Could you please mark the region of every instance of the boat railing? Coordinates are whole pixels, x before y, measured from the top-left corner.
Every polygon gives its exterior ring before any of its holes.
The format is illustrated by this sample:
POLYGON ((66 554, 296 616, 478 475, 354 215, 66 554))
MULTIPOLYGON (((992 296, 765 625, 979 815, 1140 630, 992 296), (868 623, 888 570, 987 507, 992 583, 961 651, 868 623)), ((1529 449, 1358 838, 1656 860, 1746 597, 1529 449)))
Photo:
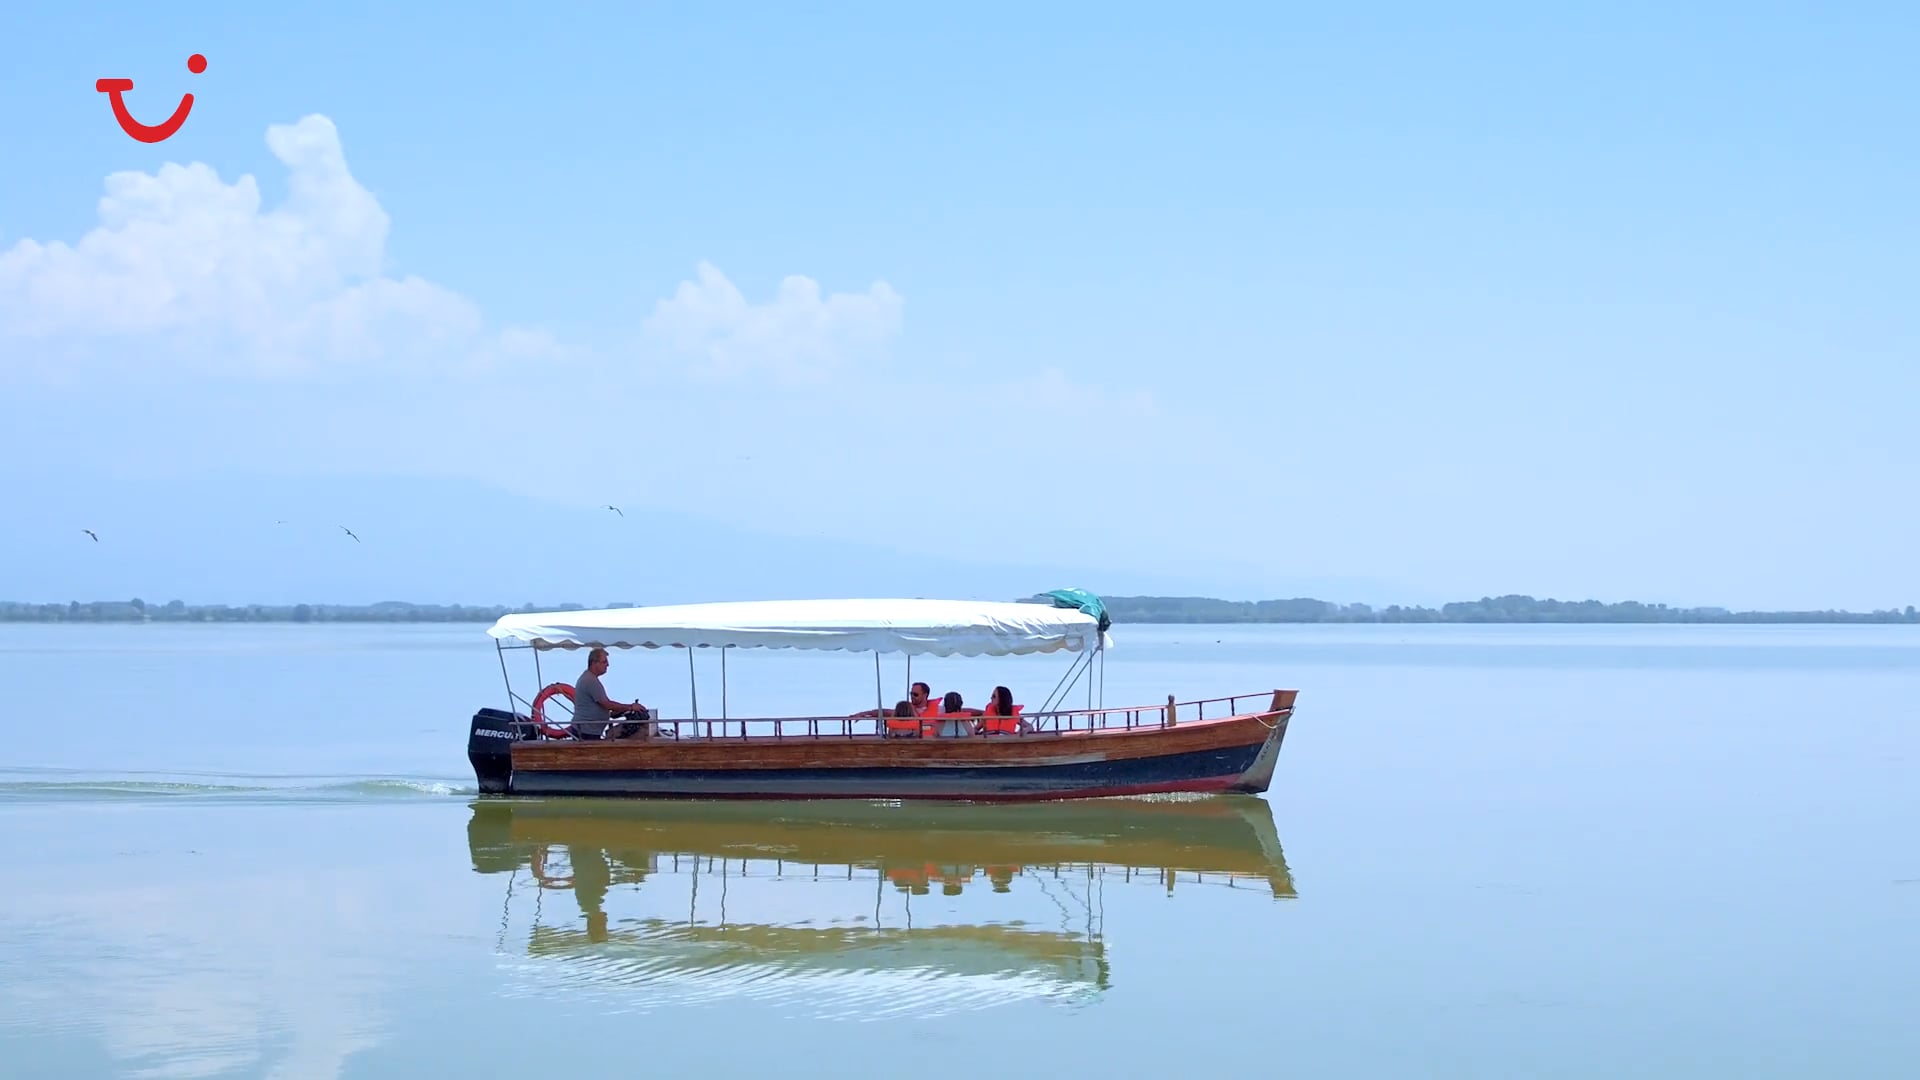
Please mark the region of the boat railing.
MULTIPOLYGON (((1266 691, 1177 702, 1171 694, 1164 705, 1046 711, 1019 715, 1024 722, 1019 731, 982 737, 1008 738, 1173 728, 1181 724, 1228 717, 1291 711, 1294 690, 1266 691)), ((656 731, 677 739, 709 740, 750 738, 803 739, 870 737, 886 734, 885 716, 863 715, 726 718, 655 717, 646 722, 656 731)), ((938 728, 955 721, 971 726, 985 718, 962 715, 922 718, 938 728)), ((519 715, 513 725, 526 738, 536 734, 530 717, 519 715)), ((549 724, 562 727, 565 722, 555 717, 549 724)))

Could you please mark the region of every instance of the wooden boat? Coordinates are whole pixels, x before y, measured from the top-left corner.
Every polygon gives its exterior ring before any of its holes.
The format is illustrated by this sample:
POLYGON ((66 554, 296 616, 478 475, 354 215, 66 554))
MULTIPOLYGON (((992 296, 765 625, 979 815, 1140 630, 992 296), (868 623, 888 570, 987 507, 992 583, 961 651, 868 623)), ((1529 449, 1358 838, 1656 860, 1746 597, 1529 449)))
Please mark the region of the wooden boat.
POLYGON ((1041 602, 910 600, 761 601, 507 615, 490 627, 506 675, 506 649, 532 649, 536 659, 547 650, 686 648, 692 677, 694 652, 711 649, 719 655, 724 689, 727 654, 737 649, 843 650, 875 653, 875 713, 891 711, 880 677, 880 656, 894 652, 912 656, 1010 656, 1064 652, 1074 661, 1042 708, 1023 712, 1020 733, 971 735, 972 720, 945 724, 939 737, 891 738, 881 716, 729 717, 711 718, 699 717, 697 692, 690 718, 653 717, 644 738, 582 739, 546 718, 541 706, 563 685, 549 684, 531 702, 515 693, 508 675, 509 709, 480 708, 471 719, 468 753, 481 793, 489 795, 587 795, 653 798, 1052 800, 1175 792, 1258 793, 1268 790, 1298 691, 1282 689, 1224 697, 1112 708, 1096 706, 1094 668, 1099 663, 1102 695, 1111 622, 1098 598, 1079 590, 1057 590, 1041 602), (1054 708, 1085 676, 1088 708, 1054 708))

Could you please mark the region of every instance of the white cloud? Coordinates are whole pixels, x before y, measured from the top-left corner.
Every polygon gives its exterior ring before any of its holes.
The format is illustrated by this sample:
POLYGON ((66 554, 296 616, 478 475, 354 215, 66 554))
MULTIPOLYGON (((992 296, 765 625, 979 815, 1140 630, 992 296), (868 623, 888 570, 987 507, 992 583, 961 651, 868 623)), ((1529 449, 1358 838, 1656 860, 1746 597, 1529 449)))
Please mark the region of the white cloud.
POLYGON ((263 209, 259 185, 251 174, 227 184, 205 163, 163 165, 156 173, 120 172, 108 176, 98 207, 99 224, 75 244, 21 240, 0 253, 0 337, 17 341, 8 352, 25 359, 34 351, 72 361, 88 347, 134 346, 139 357, 184 370, 279 374, 369 366, 456 367, 490 363, 526 354, 539 337, 527 331, 490 332, 478 307, 461 294, 417 277, 389 277, 383 272, 390 217, 349 171, 336 128, 325 116, 310 115, 291 125, 270 126, 266 143, 289 173, 289 196, 279 208, 263 209))
MULTIPOLYGON (((351 173, 334 123, 318 114, 267 129, 268 149, 288 169, 289 195, 282 205, 266 209, 254 175, 227 183, 207 163, 165 164, 154 173, 118 172, 107 177, 96 226, 74 244, 23 239, 0 251, 0 337, 11 368, 37 364, 50 379, 71 381, 94 360, 129 371, 128 356, 163 374, 291 375, 330 372, 484 370, 527 360, 562 361, 586 356, 533 329, 494 329, 473 301, 432 281, 385 272, 390 216, 351 173)), ((658 303, 646 327, 656 346, 700 359, 692 372, 709 375, 767 374, 786 381, 818 380, 884 345, 900 331, 902 297, 882 281, 863 293, 824 294, 811 278, 789 275, 768 302, 751 304, 720 270, 702 262, 697 277, 658 303)))
POLYGON ((698 268, 698 281, 683 281, 670 299, 659 300, 646 326, 648 332, 682 353, 703 358, 703 372, 724 377, 765 373, 787 382, 822 380, 862 355, 876 352, 900 332, 903 298, 885 282, 875 282, 865 293, 837 293, 823 297, 818 283, 804 276, 786 276, 770 301, 753 305, 721 271, 703 261, 698 268))

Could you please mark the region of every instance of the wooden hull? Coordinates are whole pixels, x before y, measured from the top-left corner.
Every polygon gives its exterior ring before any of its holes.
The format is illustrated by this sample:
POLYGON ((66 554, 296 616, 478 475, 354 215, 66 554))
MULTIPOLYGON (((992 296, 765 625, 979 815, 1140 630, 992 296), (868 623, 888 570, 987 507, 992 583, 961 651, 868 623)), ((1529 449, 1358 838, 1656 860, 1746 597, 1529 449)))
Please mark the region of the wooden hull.
POLYGON ((1056 800, 1179 792, 1263 792, 1268 789, 1290 718, 1294 691, 1280 691, 1268 711, 1151 727, 998 737, 891 739, 874 736, 752 737, 614 742, 515 740, 505 733, 507 714, 485 709, 475 715, 469 751, 483 793, 693 799, 880 799, 998 801, 1056 800))

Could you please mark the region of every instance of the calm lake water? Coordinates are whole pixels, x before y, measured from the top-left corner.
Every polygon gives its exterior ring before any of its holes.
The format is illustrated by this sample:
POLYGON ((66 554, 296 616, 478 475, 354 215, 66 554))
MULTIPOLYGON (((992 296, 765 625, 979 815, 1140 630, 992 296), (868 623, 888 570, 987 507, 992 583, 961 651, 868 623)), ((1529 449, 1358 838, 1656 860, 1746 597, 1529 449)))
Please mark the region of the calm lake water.
MULTIPOLYGON (((1298 687, 1300 705, 1267 797, 1021 806, 729 805, 476 800, 463 752, 472 709, 505 701, 500 664, 482 626, 38 626, 0 625, 0 676, 16 718, 0 763, 0 1076, 329 1077, 656 1075, 1170 1076, 1225 1069, 1238 1076, 1920 1076, 1920 633, 1909 627, 1118 627, 1099 692, 1108 706, 1298 687)), ((731 714, 854 711, 874 704, 872 657, 737 655, 725 691, 731 714)), ((1033 709, 1066 668, 1058 659, 922 661, 912 675, 976 701, 1002 681, 1033 709)), ((614 656, 609 690, 683 716, 693 707, 684 653, 614 656)), ((719 710, 719 672, 702 659, 697 688, 703 716, 719 710)), ((578 659, 546 657, 544 679, 572 679, 578 659)), ((908 680, 896 658, 882 672, 889 704, 908 680)), ((516 689, 531 694, 532 664, 515 660, 516 689)))

